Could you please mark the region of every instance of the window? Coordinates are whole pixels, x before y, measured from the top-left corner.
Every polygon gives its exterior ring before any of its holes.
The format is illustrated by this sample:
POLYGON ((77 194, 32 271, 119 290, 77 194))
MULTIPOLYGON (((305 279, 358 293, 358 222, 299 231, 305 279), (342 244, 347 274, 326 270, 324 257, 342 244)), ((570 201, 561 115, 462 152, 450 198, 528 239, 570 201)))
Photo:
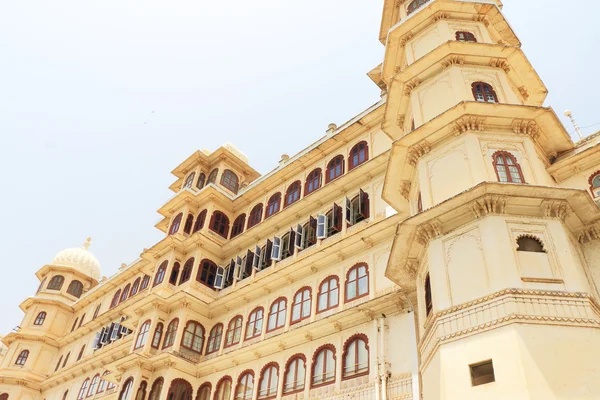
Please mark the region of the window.
POLYGON ((235 316, 229 323, 228 328, 226 333, 225 348, 239 343, 241 335, 242 327, 242 316, 235 316))
POLYGON ((172 381, 167 395, 167 400, 191 400, 193 395, 193 391, 192 387, 190 383, 183 379, 177 378, 172 381))
POLYGON ((498 103, 498 99, 493 87, 489 84, 482 82, 474 82, 472 85, 472 90, 475 100, 479 102, 498 103))
POLYGON ((170 274, 169 281, 170 284, 174 285, 177 283, 177 279, 179 275, 180 269, 180 264, 179 262, 175 262, 170 274))
POLYGON ((81 359, 83 356, 85 349, 86 346, 84 345, 83 344, 82 348, 81 348, 77 358, 77 361, 81 360, 81 359))
POLYGON ((229 220, 226 215, 219 211, 214 211, 210 224, 210 229, 218 234, 224 238, 227 239, 229 231, 229 220))
POLYGON ((464 31, 457 31, 455 35, 457 41, 466 42, 477 42, 477 41, 473 33, 464 31))
POLYGON ((100 379, 100 375, 98 374, 96 374, 92 379, 89 388, 88 392, 86 397, 90 397, 96 394, 96 389, 98 385, 98 383, 100 379))
POLYGON ((212 261, 205 259, 200 263, 200 267, 197 275, 196 280, 212 288, 213 288, 218 267, 212 261))
POLYGON ((163 344, 163 349, 170 347, 174 344, 175 339, 177 331, 179 319, 175 319, 174 320, 170 322, 167 328, 163 344))
POLYGON ((203 326, 199 323, 195 321, 188 321, 185 328, 182 339, 181 346, 202 355, 203 344, 204 338, 204 330, 203 326))
POLYGON ((278 382, 278 376, 279 368, 277 363, 271 363, 264 366, 261 372, 259 387, 258 399, 270 399, 275 398, 277 394, 278 382))
POLYGON ((369 291, 369 279, 367 266, 365 263, 361 263, 354 266, 348 271, 346 279, 346 301, 350 301, 368 295, 369 291))
POLYGON ((423 211, 422 196, 420 191, 419 190, 417 201, 417 212, 420 213, 423 211))
POLYGON ((114 295, 110 305, 110 308, 113 308, 119 304, 119 302, 121 295, 121 289, 119 289, 114 295))
MULTIPOLYGON (((69 390, 66 390, 63 395, 62 398, 62 400, 66 400, 68 395, 69 390)), ((0 400, 8 400, 8 395, 4 398, 3 399, 0 395, 0 400)))
POLYGON ((237 194, 239 189, 239 180, 237 175, 230 170, 229 169, 225 169, 221 177, 221 185, 228 189, 234 193, 237 194))
POLYGON ((284 207, 286 207, 292 204, 301 198, 301 182, 299 181, 295 181, 297 182, 292 183, 288 188, 285 195, 284 207))
POLYGON ((79 280, 75 280, 70 283, 66 292, 78 298, 82 295, 83 289, 83 285, 79 280))
POLYGON ((229 400, 231 396, 231 392, 232 382, 231 377, 225 376, 219 381, 216 387, 216 391, 215 395, 214 400, 229 400))
POLYGON ((192 272, 194 265, 195 259, 192 257, 186 261, 182 270, 179 282, 179 286, 180 285, 186 282, 191 278, 192 272))
POLYGON ((88 389, 90 381, 90 379, 88 378, 86 378, 83 383, 78 394, 77 399, 78 400, 82 400, 86 396, 88 389))
MULTIPOLYGON (((204 383, 198 390, 196 398, 196 400, 210 400, 211 388, 211 387, 210 383, 204 383)), ((154 399, 150 399, 148 400, 152 400, 154 399)))
POLYGON ((344 174, 344 158, 342 155, 338 155, 329 162, 327 166, 326 183, 330 182, 344 174))
POLYGON ((194 223, 194 218, 193 214, 189 213, 186 218, 186 221, 184 225, 184 232, 185 234, 189 234, 193 231, 192 230, 194 223))
POLYGON ((55 367, 54 373, 55 372, 60 368, 60 367, 62 360, 62 355, 61 355, 55 367))
POLYGON ((262 307, 258 307, 251 312, 248 318, 246 329, 245 340, 247 340, 261 336, 262 331, 264 310, 262 307))
POLYGON ((424 288, 425 292, 425 301, 426 315, 427 317, 431 314, 433 306, 432 305, 432 293, 430 277, 429 273, 427 273, 425 280, 424 288))
POLYGON ((145 275, 142 280, 140 288, 140 291, 142 291, 148 288, 148 285, 150 280, 150 276, 146 275, 145 275))
POLYGON ((128 283, 123 290, 122 293, 120 300, 120 302, 127 300, 131 287, 130 283, 129 285, 128 283))
POLYGON ((232 239, 240 234, 244 231, 245 222, 246 218, 246 214, 240 214, 234 221, 231 232, 230 239, 232 239))
POLYGON ((351 150, 349 155, 348 166, 349 171, 360 165, 365 162, 369 159, 368 149, 368 145, 366 141, 363 141, 356 144, 351 150))
POLYGON ((322 170, 319 167, 308 174, 306 181, 305 186, 304 194, 305 196, 315 191, 321 187, 322 180, 321 177, 322 170))
POLYGON ((78 325, 78 328, 82 326, 85 319, 85 314, 86 316, 85 312, 81 317, 78 325))
POLYGON ((44 322, 46 318, 47 313, 43 311, 39 313, 38 314, 34 321, 34 325, 40 326, 43 325, 44 322))
POLYGON ((261 203, 254 206, 250 213, 250 216, 248 220, 248 224, 247 228, 249 229, 254 226, 261 222, 262 218, 263 208, 263 204, 261 203))
POLYGON ((588 181, 590 186, 590 190, 594 198, 599 197, 600 197, 600 171, 597 171, 589 177, 588 181))
POLYGON ((347 202, 346 219, 349 225, 354 225, 360 222, 369 218, 370 214, 369 202, 369 198, 368 194, 361 189, 359 192, 359 195, 355 196, 350 202, 349 207, 348 206, 348 199, 347 202))
POLYGON ((498 151, 492 155, 493 165, 499 182, 510 183, 525 183, 521 168, 516 159, 511 153, 504 151, 498 151))
POLYGON ((216 181, 219 170, 217 169, 213 169, 209 175, 206 183, 209 184, 213 183, 213 185, 216 181))
POLYGON ((203 228, 205 221, 207 213, 206 209, 200 212, 196 218, 192 232, 193 233, 195 233, 199 231, 203 228))
POLYGON ((149 395, 149 399, 147 400, 160 400, 161 391, 164 384, 164 379, 161 377, 155 380, 153 384, 149 395))
POLYGON ((67 354, 63 362, 62 367, 62 368, 66 368, 65 367, 68 362, 70 356, 70 352, 68 353, 67 354))
POLYGON ((180 212, 174 219, 172 223, 169 231, 169 235, 172 235, 178 232, 183 216, 182 212, 181 214, 180 212))
POLYGON ((284 377, 284 381, 283 394, 289 394, 303 391, 305 386, 305 371, 306 359, 302 354, 294 356, 287 362, 285 375, 284 377))
POLYGON ((300 322, 302 320, 309 318, 311 313, 311 289, 308 287, 304 287, 295 294, 292 306, 291 322, 292 324, 300 322))
POLYGON ((335 347, 329 344, 320 347, 315 353, 313 358, 311 383, 312 387, 316 387, 326 385, 335 382, 335 347))
POLYGON ((162 339, 163 327, 163 323, 159 322, 156 327, 154 333, 151 346, 156 349, 158 349, 160 345, 161 337, 162 339))
POLYGON ((206 176, 204 173, 200 173, 196 186, 198 189, 202 189, 204 186, 206 178, 206 176))
MULTIPOLYGON (((135 400, 145 400, 146 391, 147 389, 147 381, 143 380, 145 381, 142 381, 137 391, 135 398, 135 400)), ((191 400, 191 395, 189 399, 191 400)))
POLYGON ((72 332, 76 329, 78 321, 78 316, 77 319, 76 317, 72 326, 71 331, 72 332))
POLYGON ((118 400, 129 400, 132 392, 133 390, 133 378, 128 378, 123 385, 118 400))
POLYGON ((219 323, 212 328, 210 332, 207 345, 206 354, 214 353, 219 350, 221 343, 223 331, 223 324, 219 323))
POLYGON ((164 260, 159 267, 155 276, 154 282, 153 286, 156 286, 163 282, 168 264, 168 261, 164 260))
POLYGON ((37 289, 36 294, 40 292, 42 289, 45 283, 47 278, 45 277, 40 283, 37 289))
POLYGON ((184 188, 191 188, 193 184, 195 176, 195 172, 191 172, 187 177, 184 184, 184 188))
POLYGON ((343 378, 353 378, 358 376, 367 375, 369 372, 369 359, 368 338, 363 334, 359 334, 348 339, 344 346, 343 363, 343 367, 342 374, 343 378))
POLYGON ((59 275, 53 277, 52 278, 49 283, 47 289, 50 290, 61 290, 62 286, 64 282, 64 277, 59 275))
POLYGON ((272 303, 269 314, 268 321, 267 332, 269 332, 283 327, 285 324, 287 300, 284 298, 279 298, 272 303))
POLYGON ((495 382, 495 375, 492 360, 489 360, 481 363, 475 364, 469 366, 471 375, 472 386, 477 386, 490 383, 495 382))
POLYGON ((306 249, 317 243, 316 242, 317 240, 316 234, 317 228, 317 220, 311 216, 308 223, 303 226, 302 249, 306 249))
POLYGON ((337 276, 327 277, 320 285, 319 288, 318 297, 317 312, 323 312, 337 307, 339 302, 339 282, 337 276))
POLYGON ((16 360, 15 365, 21 365, 21 366, 25 365, 29 355, 29 350, 22 350, 19 354, 16 360))
POLYGON ((151 321, 147 319, 142 325, 138 334, 134 349, 138 349, 143 347, 146 343, 147 339, 150 329, 151 321))
POLYGON ((414 12, 419 8, 428 2, 430 0, 414 0, 408 5, 407 10, 407 15, 411 15, 414 12))
POLYGON ((526 252, 546 253, 545 252, 544 248, 542 243, 539 238, 527 236, 520 236, 517 240, 518 248, 517 246, 517 251, 526 252))
POLYGON ((96 319, 99 314, 99 312, 101 308, 101 304, 98 304, 93 314, 92 320, 96 319))
POLYGON ((236 388, 235 396, 235 400, 252 400, 253 396, 254 376, 252 371, 245 371, 239 376, 236 388))
POLYGON ((281 193, 278 192, 271 196, 267 204, 267 209, 266 213, 265 218, 268 218, 278 212, 279 212, 280 208, 281 198, 281 193))
POLYGON ((138 293, 140 285, 141 280, 142 279, 138 277, 134 282, 131 289, 130 296, 131 297, 138 293))

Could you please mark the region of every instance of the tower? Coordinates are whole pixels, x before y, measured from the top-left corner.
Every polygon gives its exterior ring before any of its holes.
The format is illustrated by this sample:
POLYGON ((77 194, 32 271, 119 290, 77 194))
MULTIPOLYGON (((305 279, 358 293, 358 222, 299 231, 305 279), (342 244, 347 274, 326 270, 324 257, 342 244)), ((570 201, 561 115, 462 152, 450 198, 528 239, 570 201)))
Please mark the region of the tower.
POLYGON ((552 166, 576 147, 552 109, 541 107, 548 91, 520 48, 520 42, 501 12, 501 1, 402 0, 385 2, 381 38, 387 47, 383 64, 369 74, 388 93, 383 129, 393 142, 383 194, 384 199, 407 218, 399 224, 385 275, 404 288, 415 307, 422 395, 425 400, 476 399, 591 399, 599 397, 600 385, 596 364, 600 351, 598 293, 594 279, 594 260, 598 251, 597 242, 581 243, 597 238, 595 227, 600 214, 590 195, 577 184, 558 179, 552 166))

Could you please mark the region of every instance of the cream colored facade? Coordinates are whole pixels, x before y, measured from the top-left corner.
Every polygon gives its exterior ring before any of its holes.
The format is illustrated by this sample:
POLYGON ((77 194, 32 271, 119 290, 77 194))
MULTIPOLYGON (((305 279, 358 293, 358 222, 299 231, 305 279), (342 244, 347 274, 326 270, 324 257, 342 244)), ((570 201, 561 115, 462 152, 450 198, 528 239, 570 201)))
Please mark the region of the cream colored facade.
POLYGON ((600 387, 596 365, 600 354, 600 317, 598 283, 600 276, 600 137, 599 133, 574 144, 552 109, 542 107, 547 90, 520 48, 520 42, 504 18, 499 0, 385 0, 380 38, 386 49, 384 62, 367 74, 382 90, 382 100, 341 126, 331 125, 324 137, 293 157, 283 157, 277 169, 260 177, 242 153, 229 144, 213 152, 197 151, 174 170, 173 196, 158 211, 163 219, 155 226, 166 234, 163 240, 142 251, 140 258, 109 278, 101 277, 100 264, 87 247, 64 250, 38 271, 40 289, 20 305, 25 315, 19 329, 1 338, 7 348, 0 349, 0 400, 167 399, 426 399, 599 399, 600 387))

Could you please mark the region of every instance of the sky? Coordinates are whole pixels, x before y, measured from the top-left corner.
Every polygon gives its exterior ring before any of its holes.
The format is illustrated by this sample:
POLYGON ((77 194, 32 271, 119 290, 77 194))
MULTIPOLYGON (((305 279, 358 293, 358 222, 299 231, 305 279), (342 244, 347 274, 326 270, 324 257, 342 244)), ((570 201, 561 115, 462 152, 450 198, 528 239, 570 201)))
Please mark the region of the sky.
MULTIPOLYGON (((383 1, 351 0, 268 0, 215 2, 183 0, 109 0, 93 2, 32 0, 0 2, 0 179, 2 186, 0 209, 6 225, 0 232, 1 269, 0 290, 0 336, 21 323, 20 303, 34 293, 39 283, 34 274, 64 248, 81 246, 87 237, 92 237, 91 251, 99 258, 104 276, 113 275, 121 263, 130 263, 165 235, 153 227, 160 217, 155 211, 173 194, 167 188, 175 179, 169 172, 197 149, 213 150, 230 141, 248 156, 252 166, 263 174, 276 167, 282 153, 293 155, 324 135, 329 123, 342 124, 380 99, 380 91, 365 74, 382 61, 384 47, 377 41, 383 1)), ((560 114, 570 108, 582 127, 600 123, 596 94, 600 92, 598 44, 600 25, 596 20, 600 4, 589 0, 576 0, 566 8, 564 0, 504 0, 504 13, 523 44, 524 51, 550 91, 546 104, 560 114)), ((600 124, 583 129, 586 135, 600 129, 600 124)))

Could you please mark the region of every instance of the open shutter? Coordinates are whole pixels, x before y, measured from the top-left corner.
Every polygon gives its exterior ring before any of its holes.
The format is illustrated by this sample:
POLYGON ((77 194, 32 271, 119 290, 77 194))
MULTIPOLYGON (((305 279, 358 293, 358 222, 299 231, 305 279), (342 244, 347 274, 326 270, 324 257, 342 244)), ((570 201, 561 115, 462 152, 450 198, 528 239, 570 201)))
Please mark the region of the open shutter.
POLYGON ((343 219, 342 212, 342 208, 335 203, 334 202, 333 209, 333 227, 337 232, 341 232, 342 228, 342 217, 343 219))
POLYGON ((308 239, 312 245, 316 243, 317 219, 313 218, 315 217, 310 216, 309 221, 309 230, 313 229, 312 230, 309 234, 308 230, 303 234, 308 235, 308 239))
POLYGON ((223 289, 224 285, 225 277, 225 269, 227 268, 219 267, 217 269, 215 280, 213 286, 217 289, 223 289))
POLYGON ((360 188, 359 197, 359 214, 364 218, 369 218, 370 213, 369 210, 369 198, 367 193, 366 193, 361 189, 360 188))
POLYGON ((271 259, 277 261, 281 260, 281 238, 276 236, 275 236, 273 240, 271 255, 271 259))
POLYGON ((299 249, 300 250, 302 250, 303 246, 304 230, 303 226, 301 224, 297 224, 296 230, 295 243, 295 247, 299 249))
POLYGON ((290 228, 289 236, 288 249, 287 249, 290 255, 293 255, 295 250, 295 240, 296 234, 294 228, 290 228))
POLYGON ((103 331, 102 329, 100 332, 96 333, 92 348, 95 350, 95 349, 99 348, 100 341, 103 331))
POLYGON ((234 278, 239 281, 243 279, 243 273, 242 258, 239 256, 237 256, 236 259, 235 267, 235 271, 234 278))
POLYGON ((317 239, 325 239, 327 236, 327 216, 323 214, 319 214, 317 217, 317 231, 316 235, 317 239))
POLYGON ((104 327, 101 332, 100 343, 100 345, 103 345, 107 343, 108 341, 108 328, 106 327, 104 327))
POLYGON ((252 267, 257 271, 261 270, 260 269, 260 264, 261 248, 258 246, 256 246, 255 249, 253 259, 252 267))
POLYGON ((113 341, 119 339, 121 336, 121 325, 120 323, 116 323, 114 326, 114 327, 111 334, 111 341, 113 341))
POLYGON ((345 199, 345 218, 348 226, 352 225, 354 219, 353 218, 353 213, 351 200, 347 197, 345 199))
POLYGON ((253 265, 254 261, 254 257, 255 253, 250 250, 247 251, 246 261, 244 269, 244 273, 249 277, 252 273, 253 265))
POLYGON ((236 266, 235 262, 236 261, 232 259, 230 262, 230 264, 226 275, 225 286, 225 287, 230 286, 233 282, 235 271, 236 266))
POLYGON ((273 243, 271 240, 267 239, 267 243, 265 248, 264 263, 266 267, 272 266, 271 265, 272 262, 271 257, 272 253, 273 243))

